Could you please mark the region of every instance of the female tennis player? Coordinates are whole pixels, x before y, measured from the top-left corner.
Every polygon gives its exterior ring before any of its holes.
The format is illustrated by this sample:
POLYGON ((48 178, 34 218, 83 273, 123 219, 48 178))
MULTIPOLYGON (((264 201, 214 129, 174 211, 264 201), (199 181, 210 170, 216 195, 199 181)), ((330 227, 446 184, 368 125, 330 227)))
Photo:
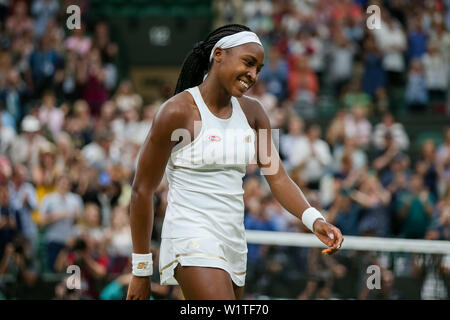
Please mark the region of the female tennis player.
POLYGON ((282 165, 271 139, 269 119, 259 101, 244 95, 255 83, 264 61, 264 49, 257 35, 244 26, 234 24, 221 27, 210 33, 205 41, 196 44, 185 60, 176 86, 175 95, 163 104, 154 119, 152 127, 140 153, 134 182, 130 209, 133 249, 132 259, 133 275, 128 291, 127 299, 149 299, 151 293, 150 278, 153 268, 150 244, 153 221, 153 194, 165 172, 169 185, 168 202, 162 231, 159 264, 161 285, 179 284, 186 299, 238 299, 242 297, 246 273, 247 247, 243 222, 244 212, 242 179, 246 171, 246 165, 255 159, 268 182, 272 193, 287 210, 297 217, 328 247, 327 253, 332 254, 340 248, 343 238, 339 229, 326 222, 318 210, 310 206, 300 189, 288 176, 282 165))

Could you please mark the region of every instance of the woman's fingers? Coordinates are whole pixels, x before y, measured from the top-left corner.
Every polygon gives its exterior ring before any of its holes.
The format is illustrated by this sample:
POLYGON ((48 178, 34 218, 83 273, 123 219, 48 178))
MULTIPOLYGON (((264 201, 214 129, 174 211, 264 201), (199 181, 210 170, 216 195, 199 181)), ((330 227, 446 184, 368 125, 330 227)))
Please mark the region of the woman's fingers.
POLYGON ((329 247, 330 248, 321 251, 323 252, 321 253, 330 255, 335 253, 336 252, 341 248, 343 240, 343 237, 339 229, 333 226, 332 225, 329 232, 328 233, 328 237, 333 241, 329 247))

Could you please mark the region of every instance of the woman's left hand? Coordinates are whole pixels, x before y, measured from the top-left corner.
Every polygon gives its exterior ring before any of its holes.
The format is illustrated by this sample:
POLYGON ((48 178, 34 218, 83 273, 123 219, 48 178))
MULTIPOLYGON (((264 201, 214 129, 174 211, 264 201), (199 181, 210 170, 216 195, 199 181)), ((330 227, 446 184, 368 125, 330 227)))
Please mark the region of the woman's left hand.
POLYGON ((325 244, 328 246, 328 249, 321 251, 329 255, 333 254, 338 251, 341 247, 342 243, 344 239, 339 229, 331 224, 326 222, 321 219, 317 219, 314 223, 313 227, 315 235, 325 244))

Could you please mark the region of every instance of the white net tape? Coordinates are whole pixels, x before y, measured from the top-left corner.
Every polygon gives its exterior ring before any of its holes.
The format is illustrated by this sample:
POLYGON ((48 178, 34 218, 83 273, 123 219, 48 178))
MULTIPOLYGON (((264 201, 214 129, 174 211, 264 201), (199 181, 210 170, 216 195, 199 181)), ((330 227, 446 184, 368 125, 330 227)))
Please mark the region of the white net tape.
MULTIPOLYGON (((378 251, 401 252, 429 253, 436 254, 450 254, 450 241, 422 240, 391 238, 361 237, 353 236, 344 236, 344 241, 340 250, 357 250, 378 251)), ((316 236, 312 234, 294 233, 282 232, 262 231, 246 230, 247 243, 287 246, 310 247, 318 247, 327 248, 316 236)))

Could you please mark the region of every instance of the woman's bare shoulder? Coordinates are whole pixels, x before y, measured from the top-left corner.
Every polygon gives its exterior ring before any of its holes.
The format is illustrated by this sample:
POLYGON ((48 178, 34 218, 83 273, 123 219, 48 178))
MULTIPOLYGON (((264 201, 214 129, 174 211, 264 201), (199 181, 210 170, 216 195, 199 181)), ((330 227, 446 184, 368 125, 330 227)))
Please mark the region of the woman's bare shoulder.
POLYGON ((166 113, 171 115, 175 115, 186 116, 192 113, 192 109, 195 104, 192 96, 188 92, 184 91, 175 95, 163 103, 158 113, 166 113))
POLYGON ((258 123, 262 118, 267 118, 265 110, 261 102, 257 99, 249 96, 244 95, 240 98, 238 100, 244 113, 245 114, 250 125, 253 129, 257 129, 258 123))
POLYGON ((176 127, 185 127, 185 124, 191 119, 195 105, 194 101, 192 97, 189 93, 184 91, 175 95, 162 104, 156 115, 154 120, 154 124, 159 124, 163 126, 176 127))

